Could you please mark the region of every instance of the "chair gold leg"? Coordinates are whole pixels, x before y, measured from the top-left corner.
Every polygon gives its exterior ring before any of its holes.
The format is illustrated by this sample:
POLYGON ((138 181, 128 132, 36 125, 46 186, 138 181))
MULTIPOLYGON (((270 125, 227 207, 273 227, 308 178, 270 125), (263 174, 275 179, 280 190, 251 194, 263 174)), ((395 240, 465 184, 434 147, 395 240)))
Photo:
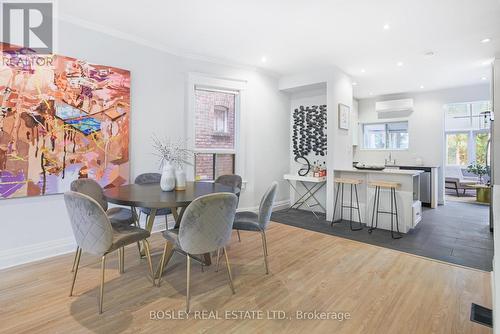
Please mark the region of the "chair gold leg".
POLYGON ((263 230, 261 233, 263 246, 264 260, 265 262, 266 274, 269 274, 269 269, 267 255, 268 255, 267 250, 267 243, 265 233, 263 230))
POLYGON ((118 249, 119 259, 119 272, 120 274, 124 273, 124 251, 125 253, 124 247, 122 247, 118 249))
POLYGON ((238 241, 241 242, 241 239, 240 232, 241 231, 237 230, 238 241))
POLYGON ((104 285, 105 275, 105 269, 106 255, 104 255, 103 257, 102 255, 101 272, 101 281, 99 299, 99 314, 102 314, 103 304, 104 285))
POLYGON ((145 251, 148 263, 148 265, 154 287, 156 285, 155 280, 155 275, 153 271, 152 260, 151 258, 150 247, 149 243, 147 239, 143 239, 143 244, 145 251))
POLYGON ((220 258, 220 248, 218 248, 217 251, 216 269, 215 271, 218 272, 219 268, 220 258))
POLYGON ((164 269, 166 265, 170 260, 173 254, 173 244, 169 243, 170 242, 165 242, 164 250, 160 264, 158 268, 155 276, 158 280, 157 285, 160 286, 160 284, 164 269))
POLYGON ((72 284, 71 287, 69 296, 72 296, 74 287, 76 280, 79 264, 81 256, 81 252, 82 252, 81 248, 78 247, 75 256, 74 267, 72 284))
POLYGON ((228 274, 230 286, 231 289, 233 294, 235 294, 235 291, 233 283, 232 275, 230 265, 228 258, 227 252, 225 247, 224 246, 223 250, 225 257, 228 274))
POLYGON ((191 274, 190 265, 190 256, 188 255, 186 255, 187 259, 187 282, 186 301, 186 313, 189 313, 190 311, 190 278, 191 274))
POLYGON ((74 259, 72 267, 71 272, 74 272, 75 268, 75 266, 78 254, 79 248, 79 246, 77 246, 75 253, 74 259))

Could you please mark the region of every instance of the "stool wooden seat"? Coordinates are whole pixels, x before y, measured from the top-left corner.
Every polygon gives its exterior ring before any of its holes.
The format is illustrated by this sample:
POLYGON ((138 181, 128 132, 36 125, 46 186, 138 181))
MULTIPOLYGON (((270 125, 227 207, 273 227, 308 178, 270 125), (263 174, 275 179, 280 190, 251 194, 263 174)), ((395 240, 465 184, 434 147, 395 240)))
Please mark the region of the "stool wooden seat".
POLYGON ((332 227, 335 223, 339 223, 343 221, 343 213, 344 209, 348 208, 350 213, 349 225, 352 231, 358 231, 363 229, 361 218, 357 188, 359 184, 363 183, 363 181, 359 179, 345 178, 335 178, 334 182, 337 186, 337 188, 334 205, 334 211, 332 220, 331 225, 332 227), (350 201, 349 205, 344 205, 343 198, 344 200, 344 185, 350 185, 350 201), (340 215, 340 219, 335 222, 335 216, 339 194, 341 192, 340 215), (355 228, 353 226, 353 220, 352 213, 353 209, 358 211, 358 221, 359 227, 355 228), (353 206, 353 193, 355 193, 356 199, 356 206, 353 206))
POLYGON ((371 232, 378 227, 378 218, 379 214, 389 214, 391 217, 391 237, 394 239, 398 239, 402 237, 401 233, 399 231, 399 225, 397 205, 396 196, 396 189, 402 185, 400 183, 388 181, 380 180, 368 182, 369 186, 375 187, 375 193, 373 206, 373 210, 370 228, 368 230, 369 233, 373 233, 371 232), (380 194, 380 189, 390 189, 391 211, 383 211, 379 210, 380 194), (394 216, 395 218, 396 234, 394 230, 394 216), (375 225, 373 224, 375 219, 375 225))
POLYGON ((370 184, 369 185, 373 187, 378 187, 386 189, 396 189, 400 187, 401 185, 400 183, 387 181, 372 181, 368 183, 370 184))
POLYGON ((358 185, 363 183, 363 181, 359 179, 341 178, 335 178, 334 181, 336 183, 345 184, 349 184, 358 185))

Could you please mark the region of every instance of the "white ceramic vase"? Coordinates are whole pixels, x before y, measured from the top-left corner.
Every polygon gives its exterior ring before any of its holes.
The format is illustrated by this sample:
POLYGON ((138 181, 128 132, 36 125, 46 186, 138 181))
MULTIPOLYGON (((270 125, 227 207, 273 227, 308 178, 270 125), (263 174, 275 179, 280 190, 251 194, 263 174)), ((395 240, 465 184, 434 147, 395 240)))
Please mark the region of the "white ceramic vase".
POLYGON ((173 191, 175 188, 176 184, 175 169, 172 165, 170 161, 165 161, 163 162, 161 178, 160 182, 160 186, 163 191, 173 191))
POLYGON ((186 175, 183 169, 181 168, 177 168, 175 171, 175 176, 176 184, 175 189, 178 190, 185 190, 186 188, 186 175))

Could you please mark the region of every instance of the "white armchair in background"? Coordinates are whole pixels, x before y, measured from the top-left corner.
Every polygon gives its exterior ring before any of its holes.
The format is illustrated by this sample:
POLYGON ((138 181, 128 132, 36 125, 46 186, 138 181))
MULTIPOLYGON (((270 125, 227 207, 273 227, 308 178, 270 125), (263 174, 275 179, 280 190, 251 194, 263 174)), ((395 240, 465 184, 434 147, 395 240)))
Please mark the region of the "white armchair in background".
POLYGON ((468 187, 468 186, 480 183, 479 177, 473 176, 463 176, 462 166, 445 166, 445 189, 454 189, 456 192, 458 198, 459 196, 459 189, 462 189, 464 196, 467 189, 472 189, 468 187))

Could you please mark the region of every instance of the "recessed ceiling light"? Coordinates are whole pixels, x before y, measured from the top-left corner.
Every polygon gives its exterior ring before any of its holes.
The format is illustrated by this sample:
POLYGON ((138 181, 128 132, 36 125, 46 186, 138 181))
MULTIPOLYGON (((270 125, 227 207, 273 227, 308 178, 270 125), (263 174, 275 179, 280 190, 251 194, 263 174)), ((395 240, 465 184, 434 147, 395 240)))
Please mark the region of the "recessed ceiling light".
POLYGON ((396 65, 399 67, 403 66, 403 62, 399 61, 399 63, 398 61, 396 65))
POLYGON ((357 82, 352 82, 352 86, 356 86, 357 84, 357 82))
POLYGON ((267 62, 267 58, 264 56, 261 57, 261 62, 263 63, 267 62))
POLYGON ((369 95, 372 96, 374 94, 371 92, 369 92, 369 95))
POLYGON ((481 43, 488 43, 492 40, 489 38, 485 38, 481 40, 481 43))
POLYGON ((366 72, 365 69, 361 69, 360 71, 361 73, 365 73, 366 72))
POLYGON ((387 22, 385 25, 384 23, 383 29, 385 30, 389 30, 390 28, 390 26, 387 22))
POLYGON ((425 87, 422 85, 420 85, 420 89, 423 89, 425 87))
POLYGON ((480 80, 484 80, 483 81, 488 79, 484 76, 480 78, 482 79, 480 80))

